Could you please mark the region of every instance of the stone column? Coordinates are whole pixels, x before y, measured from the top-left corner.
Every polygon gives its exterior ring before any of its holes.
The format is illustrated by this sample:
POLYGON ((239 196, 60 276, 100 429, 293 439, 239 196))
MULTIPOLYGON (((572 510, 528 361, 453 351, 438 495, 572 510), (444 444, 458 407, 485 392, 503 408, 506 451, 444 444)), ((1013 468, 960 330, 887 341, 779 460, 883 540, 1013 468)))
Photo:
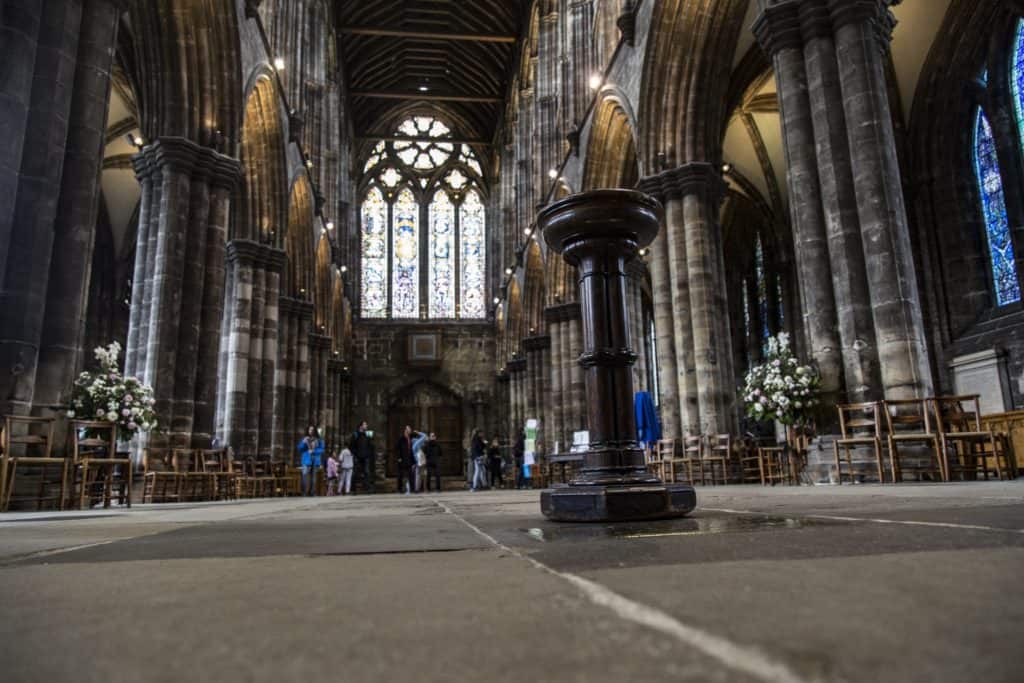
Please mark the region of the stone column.
POLYGON ((932 394, 932 382, 906 212, 904 202, 884 65, 894 21, 888 10, 889 0, 829 0, 844 109, 846 117, 852 170, 885 398, 894 399, 920 397, 932 394))
MULTIPOLYGON (((100 180, 104 151, 110 87, 110 76, 122 3, 109 0, 87 0, 83 8, 60 195, 54 229, 56 246, 51 257, 34 401, 37 406, 68 405, 75 377, 82 368, 85 319, 100 191, 100 180)), ((65 439, 58 434, 56 444, 63 444, 65 439)))
POLYGON ((584 350, 583 325, 579 304, 576 305, 575 317, 568 321, 570 348, 568 359, 571 382, 571 402, 574 420, 573 430, 585 430, 589 429, 584 371, 579 363, 579 359, 584 350))
POLYGON ((801 298, 803 305, 803 324, 811 356, 816 362, 821 373, 823 398, 826 404, 835 404, 842 389, 841 355, 826 226, 814 144, 815 140, 806 69, 804 60, 797 1, 768 8, 755 23, 755 32, 762 46, 771 56, 778 83, 778 97, 787 165, 787 179, 790 196, 790 213, 795 249, 799 255, 797 262, 801 298))
POLYGON ((54 236, 54 229, 75 75, 82 7, 82 0, 17 0, 5 9, 3 26, 5 74, 0 85, 0 122, 4 131, 0 159, 0 186, 4 191, 0 219, 0 403, 0 413, 28 414, 32 406, 54 236))
POLYGON ((557 316, 557 308, 550 307, 545 310, 545 316, 551 340, 550 344, 549 379, 550 391, 548 395, 549 401, 549 408, 548 412, 552 424, 548 432, 554 449, 554 440, 559 441, 561 447, 565 449, 565 392, 562 382, 562 375, 561 366, 563 362, 561 348, 562 325, 557 316))
POLYGON ((626 294, 626 263, 637 257, 637 250, 653 241, 664 213, 659 202, 641 193, 622 190, 603 190, 576 195, 556 203, 541 212, 537 220, 548 246, 578 268, 583 326, 583 351, 578 361, 585 368, 590 445, 579 475, 567 486, 542 492, 541 505, 543 514, 558 521, 623 521, 684 515, 695 507, 695 496, 691 487, 679 485, 666 486, 646 471, 643 452, 637 442, 630 366, 636 357, 629 345, 626 294))
POLYGON ((530 402, 527 412, 527 418, 534 418, 540 420, 540 427, 544 434, 550 439, 553 432, 552 425, 548 423, 548 417, 544 408, 546 404, 547 393, 545 389, 544 375, 546 369, 544 355, 545 350, 550 347, 551 339, 546 334, 526 338, 523 344, 527 359, 530 388, 530 402))
MULTIPOLYGON (((657 358, 659 397, 663 437, 667 439, 679 439, 685 432, 681 426, 679 376, 676 356, 674 308, 672 298, 673 290, 669 264, 668 240, 666 234, 671 228, 666 227, 656 237, 650 248, 650 262, 655 328, 655 342, 657 358)), ((645 191, 650 191, 642 184, 645 191)))
POLYGON ((701 425, 699 397, 697 382, 693 322, 691 309, 687 247, 687 235, 682 201, 677 188, 670 187, 665 194, 665 230, 668 252, 676 377, 676 385, 678 389, 678 413, 680 417, 680 436, 701 433, 701 425))

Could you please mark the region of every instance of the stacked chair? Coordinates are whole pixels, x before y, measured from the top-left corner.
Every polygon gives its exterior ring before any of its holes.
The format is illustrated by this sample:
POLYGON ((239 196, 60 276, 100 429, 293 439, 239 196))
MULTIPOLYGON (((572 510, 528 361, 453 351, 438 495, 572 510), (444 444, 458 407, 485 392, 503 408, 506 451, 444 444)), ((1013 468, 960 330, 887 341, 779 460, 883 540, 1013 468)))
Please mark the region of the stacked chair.
POLYGON ((6 416, 0 426, 0 511, 7 511, 19 481, 23 483, 22 488, 24 495, 16 499, 19 503, 33 501, 37 509, 41 509, 48 503, 55 509, 63 509, 68 485, 68 468, 66 458, 52 456, 55 422, 53 418, 6 416))
POLYGON ((116 424, 108 422, 72 420, 69 425, 72 448, 70 497, 72 501, 77 501, 79 509, 86 509, 95 504, 102 504, 105 508, 110 506, 115 496, 119 504, 131 506, 132 465, 130 457, 120 457, 116 451, 116 424))

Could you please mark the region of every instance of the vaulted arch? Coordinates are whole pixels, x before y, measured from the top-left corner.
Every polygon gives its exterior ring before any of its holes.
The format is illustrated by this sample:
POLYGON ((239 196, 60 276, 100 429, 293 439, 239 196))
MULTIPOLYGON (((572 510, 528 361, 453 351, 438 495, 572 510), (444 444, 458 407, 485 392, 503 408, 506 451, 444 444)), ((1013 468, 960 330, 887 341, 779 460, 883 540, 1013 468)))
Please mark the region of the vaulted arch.
POLYGON ((241 154, 244 181, 242 189, 243 199, 241 210, 234 226, 233 237, 280 246, 284 238, 282 230, 287 218, 285 190, 287 183, 284 130, 279 96, 269 75, 263 74, 257 77, 246 104, 245 117, 242 129, 241 154))
POLYGON ((312 249, 314 230, 314 204, 311 185, 305 175, 300 175, 293 184, 288 209, 287 233, 284 239, 284 246, 287 257, 286 272, 286 286, 282 288, 291 298, 307 298, 312 289, 313 279, 313 256, 312 249))

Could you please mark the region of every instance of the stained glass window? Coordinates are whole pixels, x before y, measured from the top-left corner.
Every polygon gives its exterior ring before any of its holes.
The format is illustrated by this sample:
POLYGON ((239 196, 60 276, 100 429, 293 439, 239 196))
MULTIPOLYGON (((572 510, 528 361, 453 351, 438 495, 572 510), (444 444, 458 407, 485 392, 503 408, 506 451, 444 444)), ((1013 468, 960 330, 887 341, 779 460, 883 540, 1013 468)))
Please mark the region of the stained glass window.
POLYGON ((981 195, 982 210, 986 225, 990 259, 997 304, 1001 306, 1021 300, 1021 293, 1017 275, 1001 176, 992 132, 987 118, 979 107, 976 121, 974 146, 975 168, 981 195))
POLYGON ((745 338, 749 339, 751 330, 751 326, 750 305, 748 289, 748 281, 744 278, 742 285, 742 294, 744 322, 744 332, 745 338))
POLYGON ((470 189, 460 208, 461 279, 460 284, 461 317, 469 319, 485 318, 485 213, 484 206, 477 191, 470 189))
POLYGON ((430 276, 428 297, 430 318, 455 318, 455 215, 454 206, 445 191, 438 189, 429 208, 430 239, 429 246, 429 270, 430 276))
POLYGON ((776 279, 776 295, 779 325, 781 329, 785 329, 785 309, 781 279, 776 279))
POLYGON ((765 267, 763 245, 760 234, 757 234, 755 249, 755 263, 758 311, 759 313, 760 333, 763 340, 767 340, 770 335, 768 317, 769 299, 767 277, 765 267))
POLYGON ((1019 137, 1024 145, 1024 19, 1018 21, 1017 30, 1012 59, 1012 66, 1010 79, 1018 126, 1019 137))
POLYGON ((362 266, 361 301, 362 316, 369 318, 381 318, 387 316, 387 206, 382 192, 377 188, 372 188, 367 194, 362 206, 361 216, 362 266))
POLYGON ((398 318, 418 318, 419 300, 419 206, 411 190, 405 188, 399 192, 393 208, 393 251, 394 249, 392 280, 393 295, 392 306, 392 316, 398 318))

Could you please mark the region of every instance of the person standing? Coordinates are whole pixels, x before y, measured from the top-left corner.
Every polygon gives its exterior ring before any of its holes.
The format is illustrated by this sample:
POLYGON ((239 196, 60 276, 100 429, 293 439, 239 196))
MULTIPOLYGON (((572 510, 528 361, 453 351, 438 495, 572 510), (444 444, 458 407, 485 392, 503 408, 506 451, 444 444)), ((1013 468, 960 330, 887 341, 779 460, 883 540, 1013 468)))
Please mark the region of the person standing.
POLYGON ((436 433, 430 432, 427 443, 424 446, 424 452, 426 460, 427 477, 426 490, 431 492, 431 481, 436 481, 436 491, 441 492, 440 463, 442 454, 440 445, 436 440, 436 433))
POLYGON ((326 468, 327 488, 327 496, 335 496, 339 491, 339 461, 337 451, 328 456, 326 468))
POLYGON ((424 430, 419 432, 414 432, 414 438, 412 446, 413 456, 412 458, 413 462, 411 467, 412 473, 413 490, 416 494, 422 491, 426 460, 423 448, 427 441, 427 435, 424 430))
POLYGON ((487 450, 487 461, 489 473, 489 482, 491 488, 504 487, 502 469, 503 463, 500 453, 499 440, 495 437, 487 450))
POLYGON ((513 448, 513 456, 515 469, 516 489, 526 488, 525 483, 526 481, 524 469, 525 439, 525 434, 521 431, 516 439, 513 448))
POLYGON ((473 434, 470 447, 471 457, 474 469, 471 491, 479 490, 487 487, 486 460, 486 456, 485 452, 486 444, 482 435, 478 428, 473 434))
POLYGON ((318 437, 316 425, 310 425, 308 429, 307 434, 299 444, 298 448, 301 458, 302 493, 306 496, 315 496, 316 471, 321 467, 321 459, 324 447, 323 441, 318 437))
POLYGON ((376 457, 375 450, 372 440, 373 432, 369 431, 367 421, 362 421, 349 443, 349 448, 354 455, 356 467, 361 474, 364 490, 370 493, 375 493, 376 457))
POLYGON ((397 492, 402 493, 409 494, 411 481, 412 469, 415 463, 413 449, 414 433, 410 425, 406 425, 395 446, 397 471, 397 492))
POLYGON ((350 495, 351 491, 354 462, 354 458, 351 450, 346 446, 341 452, 339 462, 340 469, 339 492, 342 495, 350 495))

